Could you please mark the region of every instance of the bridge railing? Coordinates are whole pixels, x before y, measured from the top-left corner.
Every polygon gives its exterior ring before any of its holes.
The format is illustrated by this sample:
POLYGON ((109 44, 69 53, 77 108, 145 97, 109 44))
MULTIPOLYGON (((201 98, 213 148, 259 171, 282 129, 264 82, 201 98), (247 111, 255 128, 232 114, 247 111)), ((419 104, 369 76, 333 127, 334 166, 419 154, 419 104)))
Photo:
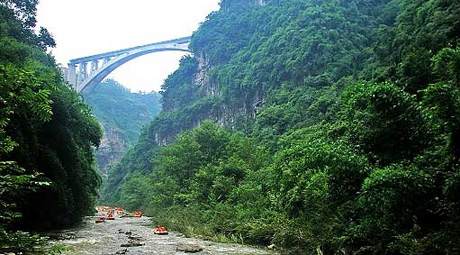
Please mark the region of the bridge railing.
POLYGON ((191 39, 191 37, 184 37, 182 38, 181 38, 170 40, 143 45, 124 49, 98 54, 80 58, 78 58, 70 60, 71 65, 72 64, 78 64, 84 62, 88 62, 94 59, 101 59, 109 57, 115 57, 126 52, 127 52, 141 48, 157 45, 164 44, 173 43, 182 44, 189 43, 191 39))

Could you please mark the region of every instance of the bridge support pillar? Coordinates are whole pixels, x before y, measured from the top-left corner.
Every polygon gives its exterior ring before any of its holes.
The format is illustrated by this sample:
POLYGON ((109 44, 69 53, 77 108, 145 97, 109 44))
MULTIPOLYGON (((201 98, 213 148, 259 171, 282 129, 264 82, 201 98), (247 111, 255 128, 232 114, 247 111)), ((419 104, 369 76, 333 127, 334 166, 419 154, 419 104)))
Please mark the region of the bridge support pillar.
POLYGON ((91 63, 90 75, 91 75, 96 72, 97 72, 97 71, 99 67, 99 60, 93 60, 91 63))
POLYGON ((77 82, 77 76, 76 69, 76 65, 74 64, 69 63, 68 65, 67 74, 67 81, 75 88, 76 88, 77 82))
POLYGON ((80 63, 79 68, 79 75, 78 79, 77 84, 81 84, 87 77, 88 76, 87 73, 87 64, 85 61, 84 63, 80 63))

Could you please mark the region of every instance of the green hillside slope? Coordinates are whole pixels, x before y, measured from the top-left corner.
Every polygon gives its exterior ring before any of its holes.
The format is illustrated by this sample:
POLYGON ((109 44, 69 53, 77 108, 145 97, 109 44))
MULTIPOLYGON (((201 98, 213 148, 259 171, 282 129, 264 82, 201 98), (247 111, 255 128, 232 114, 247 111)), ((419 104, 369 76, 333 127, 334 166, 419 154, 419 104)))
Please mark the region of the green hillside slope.
POLYGON ((120 159, 125 154, 128 149, 136 144, 139 135, 143 126, 150 122, 160 111, 160 95, 154 92, 148 93, 132 93, 120 84, 113 80, 107 79, 98 86, 89 94, 85 97, 85 101, 93 108, 93 113, 103 127, 104 135, 100 145, 96 153, 98 164, 103 176, 107 177, 109 167, 120 159))
POLYGON ((275 245, 299 254, 454 254, 459 251, 460 173, 459 165, 460 153, 460 79, 460 2, 450 0, 378 0, 275 0, 257 1, 223 0, 219 11, 212 13, 194 34, 190 48, 194 54, 183 58, 179 69, 168 78, 163 86, 163 111, 143 131, 138 143, 118 164, 109 178, 106 191, 112 202, 121 204, 131 209, 143 209, 154 215, 156 221, 188 234, 206 235, 220 240, 241 241, 275 245))

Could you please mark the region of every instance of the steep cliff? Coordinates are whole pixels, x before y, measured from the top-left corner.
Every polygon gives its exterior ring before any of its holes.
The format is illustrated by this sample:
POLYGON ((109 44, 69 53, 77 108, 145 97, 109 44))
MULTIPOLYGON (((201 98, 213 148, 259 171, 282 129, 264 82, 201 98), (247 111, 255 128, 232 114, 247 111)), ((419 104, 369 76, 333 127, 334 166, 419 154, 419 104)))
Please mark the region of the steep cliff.
POLYGON ((164 123, 156 128, 157 143, 164 144, 170 142, 175 135, 198 125, 202 120, 209 119, 216 121, 219 125, 246 132, 250 129, 260 108, 267 104, 279 104, 273 101, 280 92, 295 93, 309 93, 313 90, 321 91, 330 87, 342 78, 356 73, 363 68, 364 61, 368 56, 365 50, 375 38, 375 34, 371 31, 386 22, 393 22, 392 12, 374 11, 391 7, 390 1, 377 1, 371 4, 365 1, 340 2, 304 1, 227 1, 221 2, 221 10, 211 14, 208 18, 194 34, 190 48, 195 55, 183 58, 180 68, 168 78, 163 86, 163 100, 164 112, 157 122, 164 123))
POLYGON ((109 125, 108 123, 101 123, 103 130, 103 137, 101 143, 99 147, 96 151, 96 157, 99 169, 104 180, 108 178, 108 171, 111 165, 117 163, 130 147, 130 142, 126 138, 122 130, 117 127, 109 125))

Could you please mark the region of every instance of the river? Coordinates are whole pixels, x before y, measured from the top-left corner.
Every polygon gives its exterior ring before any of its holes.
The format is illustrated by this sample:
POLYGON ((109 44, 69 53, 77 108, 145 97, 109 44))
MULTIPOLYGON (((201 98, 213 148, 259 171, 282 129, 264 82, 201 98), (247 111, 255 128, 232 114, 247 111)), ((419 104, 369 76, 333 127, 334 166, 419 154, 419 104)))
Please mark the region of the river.
POLYGON ((81 225, 72 229, 66 230, 50 234, 55 237, 59 237, 59 240, 53 240, 50 244, 63 244, 71 249, 63 253, 66 255, 113 255, 117 254, 136 255, 189 254, 178 250, 186 247, 199 248, 204 250, 194 254, 220 255, 256 255, 275 254, 269 251, 248 246, 236 244, 232 244, 218 243, 191 238, 187 238, 178 233, 173 232, 168 235, 154 235, 151 227, 150 218, 146 217, 138 218, 117 218, 112 221, 108 221, 101 223, 95 223, 94 217, 87 217, 81 225), (121 247, 122 245, 131 244, 135 243, 143 246, 131 247, 121 247))

